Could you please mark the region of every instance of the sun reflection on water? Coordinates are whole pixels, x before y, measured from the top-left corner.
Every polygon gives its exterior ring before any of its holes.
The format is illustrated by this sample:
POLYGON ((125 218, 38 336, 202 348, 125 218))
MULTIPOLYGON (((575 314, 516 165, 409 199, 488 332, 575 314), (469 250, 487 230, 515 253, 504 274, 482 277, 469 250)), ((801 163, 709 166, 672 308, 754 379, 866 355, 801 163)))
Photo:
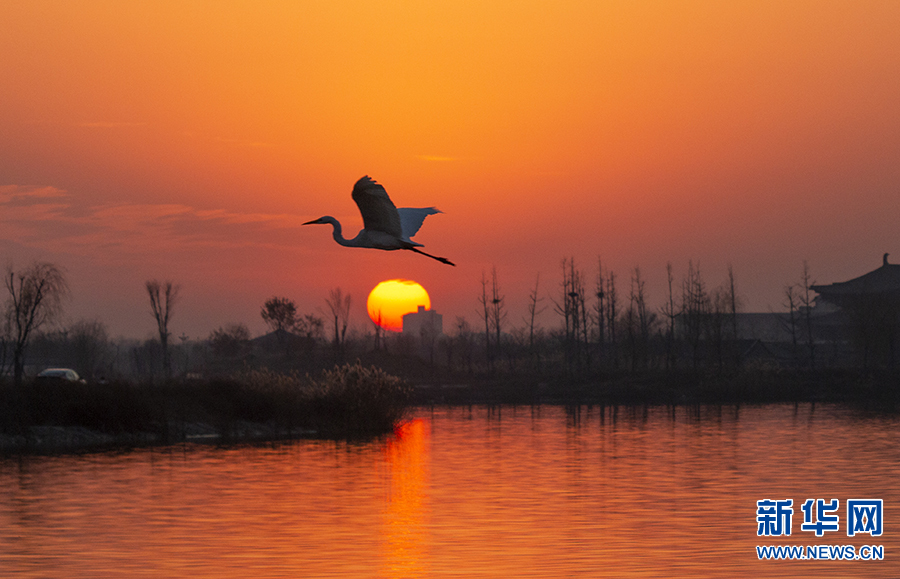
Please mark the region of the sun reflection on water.
POLYGON ((382 516, 382 576, 391 578, 420 577, 427 573, 426 563, 428 559, 427 496, 429 454, 428 427, 424 420, 418 419, 396 427, 393 438, 387 441, 382 449, 382 457, 389 471, 390 481, 382 516))

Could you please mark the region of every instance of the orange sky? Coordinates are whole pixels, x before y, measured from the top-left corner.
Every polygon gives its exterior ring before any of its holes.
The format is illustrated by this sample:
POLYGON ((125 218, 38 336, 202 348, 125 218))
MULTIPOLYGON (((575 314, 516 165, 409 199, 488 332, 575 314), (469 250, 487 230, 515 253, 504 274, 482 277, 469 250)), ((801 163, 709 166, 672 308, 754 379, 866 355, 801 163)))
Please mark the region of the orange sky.
POLYGON ((549 297, 558 292, 559 261, 572 255, 592 279, 598 255, 619 274, 622 294, 634 265, 648 278, 651 302, 662 302, 666 261, 682 276, 690 259, 698 262, 710 287, 720 284, 730 262, 747 311, 778 310, 783 286, 798 280, 804 258, 820 284, 855 277, 880 265, 884 251, 900 256, 897 229, 900 216, 900 3, 892 1, 564 2, 172 1, 0 2, 0 259, 17 265, 40 258, 66 266, 72 291, 68 317, 100 317, 115 335, 146 337, 154 330, 142 282, 153 277, 181 283, 183 299, 172 320, 172 331, 200 338, 226 323, 245 322, 255 334, 264 331, 258 309, 272 295, 291 297, 305 313, 322 308, 329 289, 339 286, 353 296, 353 318, 365 328, 365 296, 380 280, 409 278, 424 284, 447 327, 460 315, 476 326, 481 273, 497 266, 512 325, 521 325, 528 293, 540 272, 546 325, 557 324, 549 297), (342 221, 349 237, 362 225, 349 191, 364 173, 384 184, 398 206, 438 206, 445 214, 429 217, 416 240, 459 265, 454 269, 420 256, 338 247, 323 226, 299 228, 300 223, 329 213, 342 221))

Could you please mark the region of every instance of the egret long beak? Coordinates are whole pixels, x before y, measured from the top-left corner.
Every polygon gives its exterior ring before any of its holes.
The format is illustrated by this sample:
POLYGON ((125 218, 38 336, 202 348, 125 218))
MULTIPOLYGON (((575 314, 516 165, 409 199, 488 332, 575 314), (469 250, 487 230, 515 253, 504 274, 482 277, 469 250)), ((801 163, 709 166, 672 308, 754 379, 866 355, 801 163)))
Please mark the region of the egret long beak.
POLYGON ((308 222, 303 223, 302 225, 316 224, 320 224, 321 222, 321 220, 320 219, 316 219, 308 222))

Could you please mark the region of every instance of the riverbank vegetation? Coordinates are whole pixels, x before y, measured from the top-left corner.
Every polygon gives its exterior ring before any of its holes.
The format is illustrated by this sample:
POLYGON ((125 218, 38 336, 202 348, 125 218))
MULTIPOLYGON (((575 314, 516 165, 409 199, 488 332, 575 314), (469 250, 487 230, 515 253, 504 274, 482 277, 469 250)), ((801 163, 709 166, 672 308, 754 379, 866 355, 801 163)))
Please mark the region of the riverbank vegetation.
POLYGON ((391 431, 404 416, 410 403, 410 387, 398 378, 372 367, 357 364, 336 367, 314 378, 265 370, 246 370, 230 377, 207 380, 169 381, 163 383, 34 381, 19 389, 10 383, 0 387, 0 451, 40 450, 71 446, 169 444, 191 440, 237 441, 293 438, 297 436, 343 438, 377 435, 391 431))

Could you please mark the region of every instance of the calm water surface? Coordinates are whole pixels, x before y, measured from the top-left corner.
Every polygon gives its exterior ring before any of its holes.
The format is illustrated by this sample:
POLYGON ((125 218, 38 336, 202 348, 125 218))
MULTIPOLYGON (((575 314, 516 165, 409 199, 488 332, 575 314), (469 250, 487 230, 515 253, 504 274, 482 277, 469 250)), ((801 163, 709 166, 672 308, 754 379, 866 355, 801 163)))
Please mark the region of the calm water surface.
POLYGON ((685 409, 572 409, 548 407, 419 409, 414 419, 390 437, 364 443, 301 441, 271 446, 218 447, 194 445, 111 454, 2 459, 0 469, 0 577, 114 578, 411 577, 798 577, 895 577, 900 575, 900 527, 894 514, 900 511, 900 421, 895 417, 870 416, 835 407, 785 406, 685 409), (807 562, 757 561, 756 544, 884 545, 885 560, 872 562, 807 562), (846 537, 844 501, 851 498, 884 499, 884 535, 846 537), (765 540, 756 536, 756 500, 794 499, 793 535, 765 540), (809 497, 841 500, 841 530, 818 538, 800 530, 802 502, 809 497))

